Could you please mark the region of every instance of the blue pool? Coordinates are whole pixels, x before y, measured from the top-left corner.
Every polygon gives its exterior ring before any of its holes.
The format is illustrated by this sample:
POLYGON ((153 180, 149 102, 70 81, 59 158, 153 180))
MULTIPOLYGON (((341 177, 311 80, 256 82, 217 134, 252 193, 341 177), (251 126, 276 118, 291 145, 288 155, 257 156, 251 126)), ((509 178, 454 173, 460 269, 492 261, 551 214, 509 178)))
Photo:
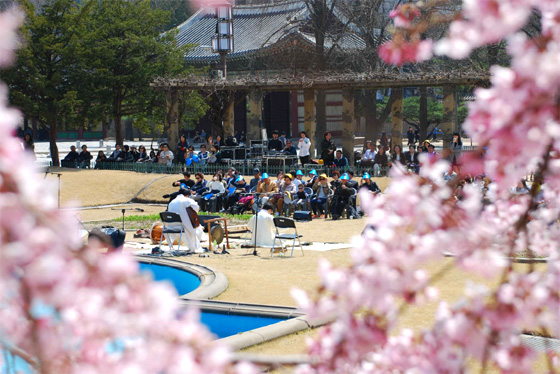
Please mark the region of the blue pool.
MULTIPOLYGON (((222 338, 269 325, 285 320, 280 318, 217 313, 215 312, 207 312, 203 311, 201 314, 201 322, 206 325, 211 332, 215 334, 218 338, 222 338)), ((179 295, 184 295, 194 290, 200 285, 200 281, 198 277, 186 271, 166 266, 153 264, 140 263, 140 271, 150 271, 156 281, 168 281, 172 283, 177 290, 179 295)))
POLYGON ((154 264, 140 263, 140 271, 148 271, 152 273, 155 281, 170 281, 176 289, 179 295, 184 295, 193 291, 200 286, 200 279, 195 275, 186 271, 171 267, 154 264))

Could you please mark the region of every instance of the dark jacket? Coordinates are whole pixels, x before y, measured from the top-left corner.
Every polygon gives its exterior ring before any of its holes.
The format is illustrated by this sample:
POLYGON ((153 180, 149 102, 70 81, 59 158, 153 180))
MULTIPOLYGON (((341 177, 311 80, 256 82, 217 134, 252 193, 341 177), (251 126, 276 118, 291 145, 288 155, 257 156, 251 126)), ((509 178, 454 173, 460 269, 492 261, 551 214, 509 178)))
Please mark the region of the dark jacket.
POLYGON ((79 155, 77 159, 78 162, 87 162, 91 161, 93 157, 91 155, 89 151, 82 151, 79 155))
POLYGON ((386 153, 383 154, 377 153, 374 159, 374 164, 377 164, 383 167, 386 167, 388 164, 388 158, 386 153))
POLYGON ((188 150, 190 146, 188 142, 186 140, 184 143, 180 141, 179 140, 177 147, 177 162, 183 164, 185 163, 185 155, 188 150))
POLYGON ((370 184, 368 184, 366 183, 361 185, 360 189, 363 188, 375 193, 380 193, 381 191, 377 184, 373 181, 372 180, 370 184))
POLYGON ((348 166, 348 159, 344 156, 341 157, 343 158, 337 159, 335 156, 333 163, 334 161, 334 165, 335 165, 338 167, 343 167, 348 166))
POLYGON ((331 140, 323 139, 321 143, 321 157, 326 165, 330 165, 333 163, 335 156, 336 146, 335 146, 333 141, 331 140), (331 150, 333 151, 330 155, 329 152, 331 150))
POLYGON ((411 157, 411 153, 409 152, 405 152, 404 161, 405 159, 404 164, 408 165, 412 163, 417 164, 419 164, 418 157, 418 152, 414 152, 414 153, 411 157))
POLYGON ((172 184, 178 183, 181 188, 183 188, 182 184, 183 185, 185 185, 189 188, 191 188, 195 185, 195 181, 191 179, 190 178, 187 182, 185 179, 181 179, 177 181, 172 184))
POLYGON ((284 154, 293 155, 297 155, 297 151, 295 147, 295 146, 292 145, 290 148, 284 148, 283 151, 284 154))
POLYGON ((64 160, 70 161, 74 161, 75 160, 79 157, 79 153, 76 151, 71 151, 65 156, 64 160))
POLYGON ((281 140, 279 139, 273 140, 275 139, 270 139, 268 142, 268 149, 271 150, 282 151, 284 146, 281 140))
POLYGON ((207 185, 206 180, 203 179, 202 181, 197 181, 190 189, 198 194, 202 194, 201 193, 206 190, 207 185))

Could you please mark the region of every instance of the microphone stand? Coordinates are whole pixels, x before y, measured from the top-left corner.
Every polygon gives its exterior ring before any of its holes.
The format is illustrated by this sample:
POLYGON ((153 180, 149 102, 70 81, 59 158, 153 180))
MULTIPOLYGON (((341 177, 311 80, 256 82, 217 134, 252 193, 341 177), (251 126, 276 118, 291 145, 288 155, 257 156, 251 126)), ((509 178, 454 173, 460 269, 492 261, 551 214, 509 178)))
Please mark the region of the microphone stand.
POLYGON ((44 179, 46 179, 47 174, 57 175, 58 179, 58 209, 60 209, 60 199, 61 181, 61 177, 62 173, 49 172, 48 167, 45 173, 44 179))
MULTIPOLYGON (((125 212, 128 210, 134 210, 142 212, 144 212, 144 209, 138 208, 133 208, 125 209, 127 208, 124 208, 120 209, 122 213, 122 229, 124 232, 125 228, 125 212)), ((113 208, 110 210, 119 210, 119 208, 113 208)))

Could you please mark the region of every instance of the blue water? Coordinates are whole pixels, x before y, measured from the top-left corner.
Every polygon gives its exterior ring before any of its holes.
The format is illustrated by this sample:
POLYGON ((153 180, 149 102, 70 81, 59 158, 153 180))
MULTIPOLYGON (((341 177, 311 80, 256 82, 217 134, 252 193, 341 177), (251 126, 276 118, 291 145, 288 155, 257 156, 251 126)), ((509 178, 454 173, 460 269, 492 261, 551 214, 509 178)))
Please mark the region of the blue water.
POLYGON ((155 281, 170 281, 176 289, 179 295, 184 295, 193 291, 200 286, 200 279, 195 275, 186 271, 166 266, 154 264, 140 263, 140 271, 148 271, 152 273, 155 281))

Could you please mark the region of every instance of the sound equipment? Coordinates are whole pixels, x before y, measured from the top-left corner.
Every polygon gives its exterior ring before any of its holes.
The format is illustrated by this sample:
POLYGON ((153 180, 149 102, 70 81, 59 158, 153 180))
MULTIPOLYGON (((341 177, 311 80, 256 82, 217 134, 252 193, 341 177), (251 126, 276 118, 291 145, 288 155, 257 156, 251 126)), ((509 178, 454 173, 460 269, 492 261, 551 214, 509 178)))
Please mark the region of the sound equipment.
POLYGON ((94 228, 89 234, 88 241, 90 237, 94 237, 98 238, 102 242, 112 245, 115 248, 119 248, 124 244, 126 235, 125 231, 116 228, 112 226, 102 226, 101 230, 100 228, 94 228))
POLYGON ((312 212, 310 211, 295 211, 293 215, 294 220, 299 221, 311 221, 312 219, 312 212))
POLYGON ((222 157, 224 159, 234 159, 235 155, 235 148, 227 148, 225 147, 221 149, 222 157))
POLYGON ((235 150, 235 159, 238 160, 243 160, 247 158, 246 155, 246 148, 242 147, 237 147, 235 150))
POLYGON ((237 146, 238 144, 237 140, 236 138, 232 136, 228 136, 225 141, 225 145, 228 146, 237 146))

